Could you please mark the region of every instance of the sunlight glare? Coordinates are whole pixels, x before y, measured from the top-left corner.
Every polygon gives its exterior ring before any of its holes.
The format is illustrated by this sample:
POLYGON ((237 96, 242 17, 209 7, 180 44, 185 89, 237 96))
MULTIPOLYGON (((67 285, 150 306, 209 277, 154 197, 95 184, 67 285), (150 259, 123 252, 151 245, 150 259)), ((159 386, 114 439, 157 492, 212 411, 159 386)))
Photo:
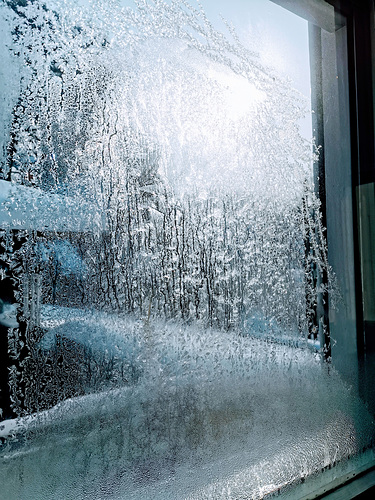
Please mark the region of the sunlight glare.
POLYGON ((209 77, 217 81, 225 90, 225 101, 227 109, 226 113, 229 118, 234 121, 242 118, 250 113, 255 113, 257 105, 263 101, 266 97, 265 93, 259 90, 245 78, 230 71, 221 71, 217 69, 211 68, 208 73, 209 77))

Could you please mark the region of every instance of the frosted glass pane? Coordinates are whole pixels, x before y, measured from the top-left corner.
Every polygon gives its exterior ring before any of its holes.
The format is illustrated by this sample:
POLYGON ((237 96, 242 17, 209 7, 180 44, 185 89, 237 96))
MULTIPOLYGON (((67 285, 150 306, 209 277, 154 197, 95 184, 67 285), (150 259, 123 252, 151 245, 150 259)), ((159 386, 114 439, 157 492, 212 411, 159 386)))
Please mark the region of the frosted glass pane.
POLYGON ((317 315, 317 302, 328 293, 332 303, 341 296, 328 260, 320 202, 314 191, 313 164, 320 152, 312 137, 307 22, 268 1, 240 2, 206 2, 199 4, 182 1, 93 2, 49 0, 45 3, 5 2, 1 6, 2 50, 9 64, 0 72, 3 97, 0 195, 1 251, 0 351, 1 355, 0 474, 7 479, 2 487, 6 499, 260 498, 368 449, 373 435, 373 420, 352 386, 344 382, 329 362, 330 347, 317 333, 327 327, 317 315))

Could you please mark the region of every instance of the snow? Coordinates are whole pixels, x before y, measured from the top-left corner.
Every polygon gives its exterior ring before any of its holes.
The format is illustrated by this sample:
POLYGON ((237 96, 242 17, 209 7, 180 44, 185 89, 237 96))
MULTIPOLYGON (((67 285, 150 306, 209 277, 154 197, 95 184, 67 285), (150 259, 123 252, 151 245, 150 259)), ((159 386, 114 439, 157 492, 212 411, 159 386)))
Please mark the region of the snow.
POLYGON ((38 188, 24 186, 6 181, 0 179, 0 227, 4 229, 36 229, 42 231, 71 231, 80 232, 93 230, 97 227, 103 227, 100 215, 96 213, 95 207, 86 202, 66 196, 45 192, 38 188))
POLYGON ((16 328, 18 327, 18 323, 16 319, 16 306, 13 304, 3 303, 0 298, 0 305, 2 305, 2 307, 0 311, 0 325, 4 326, 8 328, 16 328))
POLYGON ((133 383, 65 400, 52 408, 34 415, 2 423, 0 436, 6 442, 0 457, 0 473, 8 476, 4 490, 7 500, 18 498, 144 499, 207 498, 257 498, 358 453, 369 443, 374 423, 351 388, 347 387, 333 370, 328 371, 318 356, 310 350, 220 331, 200 329, 197 325, 138 318, 43 305, 41 326, 49 330, 44 339, 46 349, 50 348, 58 334, 83 344, 100 354, 105 349, 108 356, 126 357, 141 368, 139 378, 133 383))
MULTIPOLYGON (((140 319, 94 311, 89 312, 73 308, 43 305, 41 316, 41 327, 48 330, 40 342, 40 346, 47 350, 53 348, 58 336, 67 338, 88 349, 95 356, 105 353, 109 359, 125 360, 142 365, 148 362, 154 365, 159 373, 172 373, 176 376, 183 376, 190 382, 192 376, 207 381, 209 375, 213 377, 231 372, 239 361, 247 371, 247 377, 257 372, 266 370, 271 355, 272 361, 279 369, 288 371, 291 361, 305 370, 320 367, 321 359, 319 353, 299 347, 292 343, 293 347, 289 346, 287 342, 275 341, 275 337, 267 337, 264 331, 264 325, 254 327, 249 336, 243 336, 236 333, 200 328, 196 325, 187 325, 174 321, 166 322, 160 319, 151 318, 151 323, 146 319, 140 319)), ((288 341, 294 337, 288 336, 288 341)))

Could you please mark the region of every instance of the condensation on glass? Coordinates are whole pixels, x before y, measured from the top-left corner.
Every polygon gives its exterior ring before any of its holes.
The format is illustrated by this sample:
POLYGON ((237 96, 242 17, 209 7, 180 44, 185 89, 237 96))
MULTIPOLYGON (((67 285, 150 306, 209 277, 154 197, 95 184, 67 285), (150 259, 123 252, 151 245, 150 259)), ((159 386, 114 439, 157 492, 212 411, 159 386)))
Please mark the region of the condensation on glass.
POLYGON ((328 262, 323 213, 315 184, 313 163, 318 163, 322 148, 302 131, 311 114, 311 104, 280 68, 280 61, 266 59, 253 37, 244 44, 230 22, 217 27, 217 19, 210 20, 203 4, 139 0, 130 8, 115 2, 48 2, 5 1, 0 7, 4 64, 1 70, 1 202, 0 399, 2 407, 0 465, 6 499, 83 498, 260 498, 361 452, 370 446, 374 423, 353 387, 330 364, 331 343, 321 300, 328 296, 340 304, 340 283, 328 262))

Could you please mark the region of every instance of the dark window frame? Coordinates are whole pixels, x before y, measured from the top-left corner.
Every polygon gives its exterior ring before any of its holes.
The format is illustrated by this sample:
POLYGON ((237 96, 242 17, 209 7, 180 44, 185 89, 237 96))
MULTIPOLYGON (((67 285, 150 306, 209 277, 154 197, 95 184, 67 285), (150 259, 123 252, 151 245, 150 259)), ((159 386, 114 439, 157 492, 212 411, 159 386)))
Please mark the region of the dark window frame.
MULTIPOLYGON (((351 336, 355 338, 357 359, 362 368, 375 351, 375 322, 367 319, 364 311, 366 299, 375 300, 373 289, 369 290, 366 286, 366 269, 374 266, 374 257, 370 263, 363 262, 369 257, 363 254, 361 239, 369 237, 359 231, 363 215, 360 200, 361 187, 375 183, 375 164, 374 95, 373 82, 375 78, 375 0, 271 0, 276 3, 309 21, 310 53, 310 61, 312 77, 312 106, 315 111, 313 122, 318 144, 322 145, 322 152, 315 166, 315 176, 321 178, 316 188, 322 202, 323 220, 328 232, 328 247, 334 262, 339 250, 339 242, 330 244, 330 234, 335 216, 339 220, 338 207, 335 208, 329 199, 333 184, 340 182, 327 155, 332 145, 326 143, 327 135, 333 144, 338 137, 333 137, 329 114, 338 114, 341 121, 343 110, 336 107, 332 100, 336 97, 347 100, 347 119, 346 128, 348 142, 346 152, 350 157, 349 174, 351 178, 351 208, 345 216, 352 235, 352 255, 347 255, 344 265, 347 272, 352 273, 352 288, 347 292, 355 302, 355 316, 351 336), (337 90, 342 96, 324 95, 328 92, 324 87, 324 72, 333 71, 332 65, 333 59, 329 60, 328 43, 323 37, 332 37, 332 43, 336 45, 336 57, 341 56, 343 60, 336 60, 337 68, 337 78, 344 76, 348 80, 337 90), (339 32, 345 27, 345 35, 339 32)), ((345 374, 346 352, 337 352, 333 349, 332 360, 345 374)), ((325 300, 323 315, 328 318, 328 308, 325 300)), ((344 343, 349 339, 343 338, 344 343)))
MULTIPOLYGON (((313 127, 318 144, 322 144, 322 152, 315 166, 314 176, 321 179, 316 184, 316 190, 322 202, 323 220, 327 229, 328 248, 329 258, 337 274, 347 274, 345 281, 348 286, 343 291, 345 307, 339 319, 332 310, 328 311, 328 304, 324 297, 320 297, 321 312, 328 321, 332 336, 337 341, 338 347, 332 346, 332 363, 350 383, 367 404, 370 411, 375 415, 375 390, 373 381, 375 377, 375 283, 374 275, 375 263, 375 115, 374 111, 375 93, 375 0, 271 0, 276 3, 309 21, 310 57, 312 88, 313 127), (350 189, 350 204, 346 204, 342 213, 343 204, 339 196, 346 188, 350 189), (337 144, 343 130, 347 144, 337 144), (345 161, 342 167, 335 158, 339 155, 345 161), (338 79, 336 92, 332 89, 334 78, 338 79), (338 227, 343 220, 347 228, 338 227), (327 75, 333 78, 327 83, 327 75), (335 127, 343 129, 336 132, 335 127)), ((308 498, 354 498, 366 498, 375 485, 374 466, 337 477, 333 482, 329 474, 326 481, 322 478, 320 483, 325 485, 315 490, 312 483, 308 498)))

